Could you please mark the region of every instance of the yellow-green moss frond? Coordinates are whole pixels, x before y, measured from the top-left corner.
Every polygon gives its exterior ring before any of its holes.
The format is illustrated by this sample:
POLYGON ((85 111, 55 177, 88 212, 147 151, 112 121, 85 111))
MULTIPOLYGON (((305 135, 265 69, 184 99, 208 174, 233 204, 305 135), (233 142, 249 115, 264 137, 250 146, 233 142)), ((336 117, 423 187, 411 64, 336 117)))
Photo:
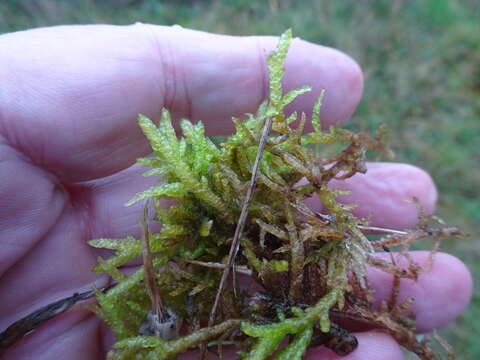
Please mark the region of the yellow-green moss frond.
MULTIPOLYGON (((269 80, 269 89, 270 93, 269 97, 271 105, 276 109, 276 113, 268 115, 274 116, 282 112, 284 107, 282 101, 283 96, 282 81, 285 71, 284 67, 285 61, 292 38, 292 34, 291 30, 288 30, 282 34, 280 38, 279 43, 275 51, 268 56, 269 80)), ((309 90, 303 90, 304 92, 309 90)))
POLYGON ((317 133, 321 133, 322 131, 321 123, 320 118, 320 113, 321 107, 325 94, 325 90, 322 90, 313 107, 312 114, 312 118, 311 120, 313 128, 316 134, 317 133))
POLYGON ((170 183, 151 187, 151 188, 139 193, 126 203, 127 207, 141 200, 153 197, 161 197, 167 199, 175 199, 180 200, 186 197, 187 191, 181 183, 170 183))
POLYGON ((302 359, 311 340, 313 332, 313 327, 308 327, 303 330, 297 333, 292 342, 281 351, 275 358, 275 360, 300 360, 302 359))

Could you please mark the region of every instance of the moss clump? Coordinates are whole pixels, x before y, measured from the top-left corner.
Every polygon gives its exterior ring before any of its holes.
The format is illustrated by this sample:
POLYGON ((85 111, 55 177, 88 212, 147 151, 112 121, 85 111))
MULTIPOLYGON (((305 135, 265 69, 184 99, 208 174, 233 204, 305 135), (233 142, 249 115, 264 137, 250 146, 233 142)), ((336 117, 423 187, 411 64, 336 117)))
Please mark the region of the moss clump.
POLYGON ((419 343, 414 336, 415 322, 408 310, 410 303, 395 304, 400 278, 416 278, 420 269, 412 261, 405 271, 371 256, 377 247, 401 245, 404 252, 412 241, 434 234, 436 240, 459 233, 454 229, 431 229, 426 224, 427 218, 423 216, 420 228, 385 236, 374 243, 363 233, 369 229, 367 220, 355 218, 349 211, 354 205, 340 204, 335 198, 344 192, 327 188, 331 179, 347 179, 358 172, 365 172, 365 153, 370 149, 388 154, 383 128, 374 138, 335 127, 322 131, 319 115, 323 93, 314 105, 311 123, 314 131, 304 134, 306 114, 285 115, 284 108, 298 96, 311 89, 307 87, 283 93, 281 82, 284 72, 284 63, 291 40, 291 31, 282 34, 278 47, 268 58, 270 89, 269 99, 244 121, 233 119, 237 132, 218 146, 205 136, 203 123, 180 122, 183 137, 177 138, 168 111, 164 109, 158 125, 142 115, 138 121, 153 150, 152 156, 138 159, 139 164, 152 168, 143 175, 160 177, 157 185, 136 195, 128 204, 150 198, 156 211, 154 220, 162 223, 161 231, 151 234, 146 230, 142 239, 97 239, 90 242, 91 246, 115 250, 114 255, 107 260, 101 259, 93 271, 109 273, 117 284, 104 293, 97 291, 98 306, 93 308, 115 333, 117 341, 107 358, 114 359, 168 359, 192 348, 233 343, 245 359, 266 359, 274 353, 276 359, 300 359, 308 347, 322 344, 343 355, 355 350, 357 340, 331 319, 345 317, 365 321, 385 329, 403 345, 425 359, 434 359, 435 355, 425 342, 419 343), (244 200, 248 190, 264 124, 268 118, 272 121, 271 134, 267 137, 254 192, 231 279, 224 291, 212 324, 207 325, 228 255, 244 200), (367 263, 394 274, 394 283, 391 300, 380 309, 374 309, 372 295, 365 277, 367 263), (141 335, 145 323, 160 302, 151 298, 160 296, 163 309, 156 310, 158 324, 163 325, 168 319, 162 317, 162 311, 183 320, 180 335, 172 337, 141 335), (145 266, 128 276, 119 271, 120 266, 139 256, 144 255, 145 266), (262 291, 240 289, 236 281, 237 273, 246 274, 262 291), (314 213, 305 203, 305 199, 317 196, 325 207, 325 214, 314 213), (325 147, 342 148, 332 158, 320 158, 314 151, 325 147), (161 199, 177 200, 167 208, 160 206, 161 199), (276 349, 285 338, 289 344, 281 350, 276 349), (152 286, 157 288, 158 294, 152 294, 152 286))

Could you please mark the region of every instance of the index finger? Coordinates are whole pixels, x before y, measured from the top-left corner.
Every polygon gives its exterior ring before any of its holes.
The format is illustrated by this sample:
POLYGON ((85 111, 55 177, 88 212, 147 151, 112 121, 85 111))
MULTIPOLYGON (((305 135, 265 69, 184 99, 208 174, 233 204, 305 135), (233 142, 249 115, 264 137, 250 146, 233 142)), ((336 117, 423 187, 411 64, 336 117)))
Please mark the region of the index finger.
MULTIPOLYGON (((254 111, 267 96, 268 88, 266 57, 276 44, 277 37, 237 37, 212 34, 179 28, 138 24, 134 26, 110 26, 102 25, 53 27, 15 33, 0 36, 0 77, 2 81, 0 92, 0 134, 8 144, 25 155, 34 163, 47 168, 66 182, 89 180, 106 176, 129 166, 139 157, 149 153, 149 146, 137 126, 136 118, 140 112, 154 119, 158 118, 162 107, 167 107, 176 118, 183 117, 204 121, 211 134, 227 134, 232 128, 230 117, 254 111)), ((293 43, 286 63, 285 90, 311 84, 313 91, 292 104, 295 110, 308 112, 321 89, 327 89, 321 117, 325 124, 341 123, 351 115, 362 93, 362 74, 354 61, 338 51, 296 39, 293 43)))

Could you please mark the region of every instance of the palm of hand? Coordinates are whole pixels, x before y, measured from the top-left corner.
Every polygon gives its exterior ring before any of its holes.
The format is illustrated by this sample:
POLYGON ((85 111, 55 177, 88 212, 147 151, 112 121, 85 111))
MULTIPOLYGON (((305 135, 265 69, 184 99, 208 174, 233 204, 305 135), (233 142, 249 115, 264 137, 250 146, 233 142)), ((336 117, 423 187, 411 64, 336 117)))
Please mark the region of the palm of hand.
MULTIPOLYGON (((0 214, 0 330, 39 307, 77 292, 105 284, 107 279, 91 272, 99 252, 85 244, 89 239, 101 237, 123 237, 128 234, 138 235, 139 207, 124 208, 123 204, 135 193, 149 186, 152 180, 138 176, 141 169, 132 165, 136 158, 148 154, 148 146, 134 121, 139 112, 156 119, 162 106, 167 106, 177 116, 208 120, 207 128, 216 133, 227 133, 231 125, 220 120, 254 110, 266 93, 264 58, 277 39, 232 38, 176 29, 138 25, 133 27, 70 27, 43 29, 6 35, 0 37, 0 142, 0 197, 2 201, 0 214)), ((326 124, 346 121, 361 96, 361 75, 355 64, 342 54, 333 50, 298 41, 292 46, 295 57, 287 62, 287 87, 297 87, 317 78, 319 84, 313 94, 294 104, 295 109, 307 111, 319 90, 326 87, 328 95, 323 115, 326 124), (305 66, 305 59, 318 58, 318 63, 305 66)), ((360 212, 363 216, 375 209, 382 217, 374 217, 375 224, 401 227, 412 225, 416 216, 402 200, 417 196, 430 211, 434 206, 435 190, 427 174, 414 167, 398 164, 371 164, 367 175, 342 184, 353 191, 352 200, 362 205, 360 212), (382 191, 382 201, 362 196, 357 190, 366 188, 372 193, 382 191), (386 185, 397 190, 384 191, 386 185)), ((50 358, 91 359, 103 357, 110 337, 99 321, 86 310, 78 308, 48 322, 6 352, 5 359, 50 358)), ((461 312, 470 297, 471 281, 468 272, 459 261, 447 255, 440 255, 431 274, 419 283, 404 285, 404 296, 418 296, 419 330, 426 331, 450 321, 461 312)), ((379 358, 401 359, 401 352, 393 340, 383 333, 359 333, 360 348, 344 359, 379 358)), ((385 285, 390 279, 375 272, 372 276, 380 298, 386 294, 385 285)), ((312 358, 338 358, 326 350, 311 351, 312 358)), ((420 260, 425 254, 415 254, 420 260)))

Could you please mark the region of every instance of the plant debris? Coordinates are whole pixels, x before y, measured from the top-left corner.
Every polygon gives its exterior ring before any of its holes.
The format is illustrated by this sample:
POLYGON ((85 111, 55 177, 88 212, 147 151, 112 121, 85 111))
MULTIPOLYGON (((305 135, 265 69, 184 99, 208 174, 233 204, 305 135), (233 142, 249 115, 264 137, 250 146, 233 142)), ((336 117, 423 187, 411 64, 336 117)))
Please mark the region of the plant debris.
MULTIPOLYGON (((42 307, 13 323, 2 332, 0 334, 0 355, 8 348, 18 341, 25 335, 35 330, 39 326, 45 322, 63 313, 68 310, 78 302, 88 299, 94 296, 94 291, 92 290, 80 293, 75 293, 71 296, 61 299, 42 307)), ((107 290, 110 286, 103 288, 103 290, 107 290)))
MULTIPOLYGON (((90 241, 91 246, 115 250, 109 259, 101 259, 93 271, 109 273, 117 284, 105 292, 96 291, 98 303, 94 310, 114 332, 117 340, 107 359, 171 359, 191 348, 217 350, 221 358, 223 344, 233 345, 244 359, 300 359, 309 347, 323 345, 343 356, 355 350, 358 340, 334 320, 344 318, 373 325, 387 332, 406 348, 425 360, 440 359, 426 340, 419 341, 415 335, 415 319, 410 309, 412 298, 398 304, 398 288, 402 279, 417 279, 423 269, 410 258, 407 252, 411 243, 427 237, 433 238, 432 260, 439 241, 447 237, 465 235, 456 229, 430 225, 436 220, 421 213, 418 228, 402 231, 371 227, 366 219, 358 219, 350 211, 355 205, 342 204, 335 199, 346 191, 329 189, 328 183, 334 179, 341 180, 366 171, 365 159, 367 151, 372 150, 387 156, 391 155, 386 142, 386 130, 382 126, 374 137, 332 126, 326 131, 321 128, 320 114, 323 92, 314 105, 311 118, 312 132, 304 133, 307 115, 294 113, 286 116, 284 108, 298 96, 311 90, 308 86, 284 94, 281 83, 284 73, 284 64, 291 40, 291 32, 287 31, 281 37, 277 47, 268 58, 270 95, 255 114, 249 114, 246 120, 233 119, 237 132, 218 146, 205 136, 203 123, 180 122, 183 137, 177 138, 168 110, 164 109, 158 125, 142 115, 138 121, 153 150, 153 155, 138 160, 139 164, 151 168, 143 175, 159 177, 158 184, 136 195, 127 205, 150 198, 155 210, 155 220, 163 225, 158 233, 149 233, 145 223, 143 239, 98 239, 90 241), (379 308, 373 305, 373 292, 366 277, 366 266, 372 266, 392 274, 393 284, 390 299, 379 308), (167 313, 179 320, 176 335, 164 336, 155 331, 144 331, 146 322, 165 323, 167 313), (374 256, 376 250, 391 247, 406 259, 409 265, 405 268, 374 256), (144 253, 144 266, 128 276, 118 268, 144 253), (325 207, 321 215, 309 208, 305 201, 316 196, 325 207), (243 274, 252 285, 242 288, 234 278, 235 273, 243 274), (341 150, 331 157, 320 156, 325 148, 341 150), (176 201, 167 208, 161 206, 162 198, 176 201), (384 236, 374 241, 367 236, 372 232, 384 236)), ((440 342, 450 358, 451 351, 444 341, 440 342)))

